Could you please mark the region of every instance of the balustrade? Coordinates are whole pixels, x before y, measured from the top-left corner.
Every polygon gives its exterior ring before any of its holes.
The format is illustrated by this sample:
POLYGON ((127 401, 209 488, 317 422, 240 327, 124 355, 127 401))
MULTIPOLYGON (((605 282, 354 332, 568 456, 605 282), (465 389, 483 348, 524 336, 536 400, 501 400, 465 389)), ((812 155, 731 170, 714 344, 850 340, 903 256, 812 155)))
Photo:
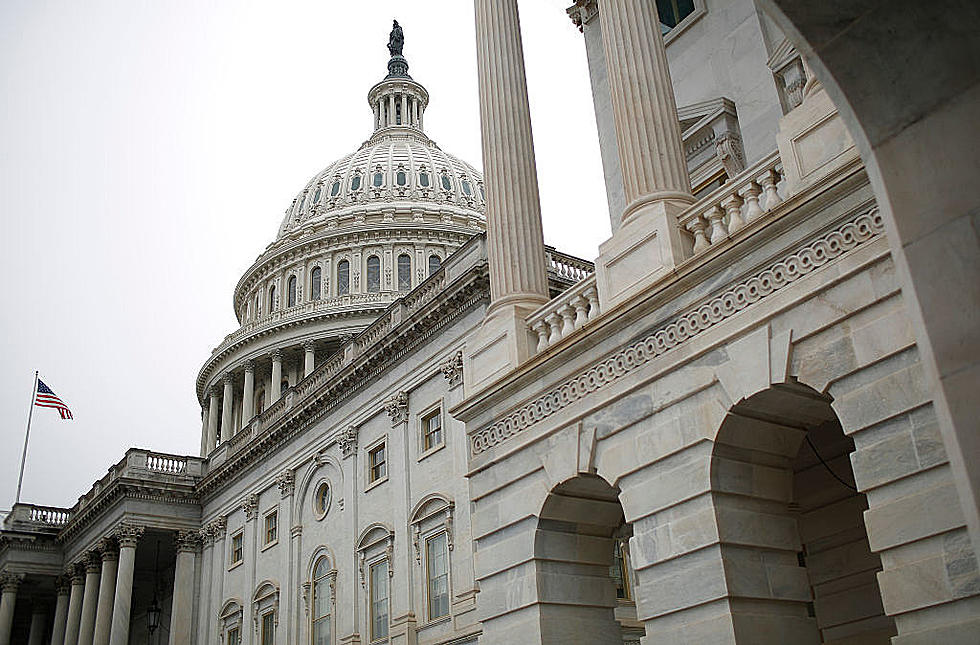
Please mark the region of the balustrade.
POLYGON ((577 331, 600 314, 594 274, 591 274, 573 287, 552 300, 528 317, 528 326, 537 336, 538 340, 535 352, 541 352, 577 331))
POLYGON ((187 463, 187 459, 183 457, 156 453, 146 453, 146 460, 145 465, 146 469, 151 471, 172 474, 182 474, 186 471, 187 463))
POLYGON ((546 247, 545 254, 549 273, 566 280, 577 282, 591 275, 594 271, 594 264, 592 263, 561 252, 551 247, 546 247))

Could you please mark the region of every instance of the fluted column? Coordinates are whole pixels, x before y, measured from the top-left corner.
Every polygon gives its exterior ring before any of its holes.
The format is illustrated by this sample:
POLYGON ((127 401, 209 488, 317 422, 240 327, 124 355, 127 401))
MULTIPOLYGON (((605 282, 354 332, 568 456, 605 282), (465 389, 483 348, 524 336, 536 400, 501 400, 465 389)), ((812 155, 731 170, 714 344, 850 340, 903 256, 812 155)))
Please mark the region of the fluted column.
POLYGON ((230 439, 233 433, 232 429, 233 407, 233 374, 227 373, 223 378, 223 395, 222 408, 221 431, 221 441, 224 442, 230 439))
POLYGON ((271 353, 272 363, 271 389, 273 402, 277 401, 282 395, 281 387, 282 375, 282 361, 283 355, 281 350, 277 349, 271 353))
POLYGON ((47 606, 43 603, 35 601, 32 611, 28 640, 28 645, 44 645, 44 637, 46 629, 47 617, 47 606))
POLYGON ((52 628, 51 645, 64 645, 65 639, 65 630, 68 613, 70 585, 70 578, 64 575, 60 575, 56 581, 56 589, 57 597, 52 628))
POLYGON ((303 346, 305 351, 305 356, 304 377, 309 376, 314 369, 315 363, 315 353, 313 341, 306 341, 303 346))
POLYGON ((254 415, 254 377, 255 365, 254 361, 250 360, 245 363, 245 370, 243 394, 242 409, 242 419, 241 421, 243 429, 248 424, 254 415))
POLYGON ((200 542, 200 536, 197 531, 178 531, 175 537, 176 559, 173 597, 171 614, 170 643, 191 643, 194 596, 194 575, 197 553, 200 542))
POLYGON ((200 457, 206 457, 210 448, 209 447, 208 439, 209 411, 208 406, 202 406, 202 419, 201 442, 200 457))
POLYGON ((76 564, 71 568, 71 586, 64 640, 64 645, 76 645, 78 641, 78 636, 82 610, 82 605, 85 581, 85 574, 84 567, 76 564))
POLYGON ((101 566, 101 557, 95 552, 87 554, 85 567, 86 575, 78 640, 78 645, 92 645, 94 636, 95 620, 98 601, 101 566))
POLYGON ((110 645, 128 645, 136 546, 143 533, 143 527, 123 524, 117 531, 115 536, 119 545, 119 559, 111 622, 110 639, 110 645))
POLYGON ((517 0, 475 0, 477 52, 484 175, 487 198, 487 238, 491 287, 491 308, 507 303, 520 304, 540 304, 548 300, 548 292, 537 175, 531 128, 517 0))
POLYGON ((11 645, 11 636, 16 599, 18 589, 24 577, 24 574, 2 573, 0 576, 0 645, 11 645))
POLYGON ((118 554, 114 540, 104 540, 100 546, 102 562, 102 569, 100 582, 94 635, 93 640, 94 645, 108 645, 109 641, 118 565, 118 554))
POLYGON ((215 387, 211 387, 209 394, 209 400, 207 438, 208 451, 213 450, 217 446, 219 416, 218 405, 219 395, 215 387))

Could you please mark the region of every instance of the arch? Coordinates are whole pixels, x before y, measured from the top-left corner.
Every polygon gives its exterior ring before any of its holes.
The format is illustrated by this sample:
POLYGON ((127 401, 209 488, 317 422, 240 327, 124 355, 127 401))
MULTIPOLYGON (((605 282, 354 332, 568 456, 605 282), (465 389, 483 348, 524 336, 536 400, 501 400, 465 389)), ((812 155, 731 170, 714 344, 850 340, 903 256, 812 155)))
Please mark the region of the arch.
POLYGON ((316 264, 311 271, 310 276, 310 299, 313 301, 317 301, 321 299, 322 277, 322 270, 320 266, 316 264))
POLYGON ((307 497, 312 493, 311 487, 322 480, 326 480, 333 490, 338 490, 335 486, 343 487, 343 471, 339 462, 330 455, 319 454, 311 463, 299 479, 294 498, 293 512, 297 524, 302 525, 305 519, 304 514, 307 509, 307 497))
POLYGON ((342 259, 337 266, 337 295, 346 295, 350 293, 350 262, 346 259, 342 259))
POLYGON ((328 564, 328 571, 336 568, 336 559, 331 549, 325 545, 320 545, 312 552, 307 564, 306 577, 309 581, 314 578, 318 561, 325 558, 328 564))
POLYGON ((252 602, 261 600, 279 592, 279 584, 270 579, 266 579, 258 583, 253 594, 252 602))
POLYGON ((297 276, 294 274, 289 276, 287 283, 287 307, 294 307, 297 303, 297 282, 298 284, 297 276))
POLYGON ((219 611, 218 617, 221 618, 232 616, 235 612, 242 611, 243 607, 241 599, 237 597, 233 597, 226 600, 219 611))
POLYGON ((410 523, 416 523, 437 513, 453 507, 453 503, 450 498, 440 493, 430 493, 422 498, 414 507, 410 515, 410 523))
POLYGON ((270 313, 276 310, 277 308, 276 288, 275 284, 271 284, 269 288, 269 297, 268 295, 269 311, 270 313))
POLYGON ((363 529, 358 538, 356 545, 356 550, 360 551, 386 540, 393 539, 395 533, 390 527, 383 523, 372 523, 363 529))
POLYGON ((367 257, 366 264, 366 288, 367 292, 372 293, 379 292, 381 287, 381 264, 379 256, 372 254, 367 257))

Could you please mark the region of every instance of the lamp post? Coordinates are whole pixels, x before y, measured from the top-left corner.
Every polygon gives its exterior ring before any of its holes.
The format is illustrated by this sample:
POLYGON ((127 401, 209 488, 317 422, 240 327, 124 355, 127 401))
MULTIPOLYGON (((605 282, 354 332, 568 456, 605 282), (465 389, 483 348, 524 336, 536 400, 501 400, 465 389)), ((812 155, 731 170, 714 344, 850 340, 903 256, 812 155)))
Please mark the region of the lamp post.
POLYGON ((147 610, 147 620, 148 630, 150 637, 154 633, 159 626, 161 613, 161 609, 157 597, 159 565, 159 558, 160 542, 158 539, 155 560, 153 594, 153 598, 150 605, 147 610))

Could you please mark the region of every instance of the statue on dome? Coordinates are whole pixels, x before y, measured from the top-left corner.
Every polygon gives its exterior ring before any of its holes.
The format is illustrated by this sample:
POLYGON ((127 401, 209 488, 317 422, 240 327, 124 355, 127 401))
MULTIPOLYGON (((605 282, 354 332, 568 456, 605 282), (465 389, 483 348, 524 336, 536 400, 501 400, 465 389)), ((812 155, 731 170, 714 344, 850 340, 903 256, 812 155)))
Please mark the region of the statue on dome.
POLYGON ((394 57, 403 55, 404 36, 403 31, 397 20, 393 20, 393 27, 390 33, 389 42, 387 46, 391 56, 394 57))

